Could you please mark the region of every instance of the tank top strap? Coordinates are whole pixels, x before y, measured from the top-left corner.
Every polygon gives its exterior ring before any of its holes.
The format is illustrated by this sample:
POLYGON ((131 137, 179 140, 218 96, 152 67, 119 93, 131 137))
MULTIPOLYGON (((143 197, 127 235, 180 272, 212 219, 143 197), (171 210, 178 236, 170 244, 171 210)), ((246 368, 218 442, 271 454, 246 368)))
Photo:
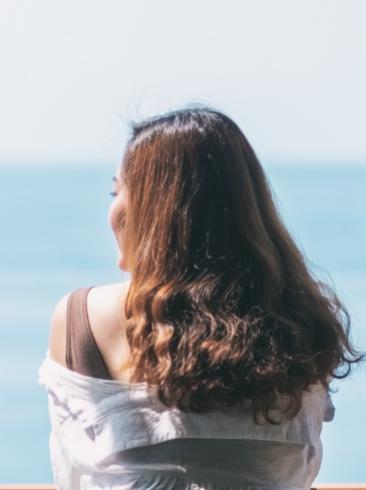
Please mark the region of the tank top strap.
POLYGON ((67 309, 66 336, 66 366, 70 369, 84 375, 98 378, 111 379, 110 374, 100 351, 97 345, 91 329, 87 309, 87 297, 88 293, 94 286, 79 288, 71 292, 68 298, 67 309))

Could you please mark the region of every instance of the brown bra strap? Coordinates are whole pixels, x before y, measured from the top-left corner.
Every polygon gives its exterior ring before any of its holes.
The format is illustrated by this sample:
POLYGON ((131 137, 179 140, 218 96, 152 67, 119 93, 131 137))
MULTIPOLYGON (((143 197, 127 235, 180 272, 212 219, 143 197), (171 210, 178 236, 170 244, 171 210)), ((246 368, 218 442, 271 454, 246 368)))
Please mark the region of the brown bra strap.
POLYGON ((68 299, 67 310, 66 339, 66 366, 70 369, 84 375, 98 378, 111 379, 110 374, 98 347, 90 327, 87 309, 87 294, 94 286, 79 288, 71 292, 68 299))

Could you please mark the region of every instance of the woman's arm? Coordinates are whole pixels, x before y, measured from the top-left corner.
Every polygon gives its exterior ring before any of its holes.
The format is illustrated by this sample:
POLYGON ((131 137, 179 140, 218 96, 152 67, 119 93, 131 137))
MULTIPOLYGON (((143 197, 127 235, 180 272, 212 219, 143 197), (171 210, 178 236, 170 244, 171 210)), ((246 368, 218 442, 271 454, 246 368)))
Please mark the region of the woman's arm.
POLYGON ((68 293, 59 300, 54 309, 51 318, 50 323, 49 346, 50 357, 57 362, 65 366, 66 366, 66 326, 67 304, 70 293, 68 293))

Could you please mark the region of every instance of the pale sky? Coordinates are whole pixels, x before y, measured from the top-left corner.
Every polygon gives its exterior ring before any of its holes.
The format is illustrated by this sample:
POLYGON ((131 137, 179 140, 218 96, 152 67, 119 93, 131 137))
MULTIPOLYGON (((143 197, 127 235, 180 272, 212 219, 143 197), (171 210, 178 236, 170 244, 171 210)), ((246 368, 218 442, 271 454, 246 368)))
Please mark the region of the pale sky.
POLYGON ((315 162, 335 163, 344 162, 366 163, 366 0, 183 0, 0 0, 0 163, 26 162, 58 163, 119 162, 127 135, 125 121, 167 111, 191 103, 208 104, 224 111, 239 124, 260 158, 272 161, 315 162))

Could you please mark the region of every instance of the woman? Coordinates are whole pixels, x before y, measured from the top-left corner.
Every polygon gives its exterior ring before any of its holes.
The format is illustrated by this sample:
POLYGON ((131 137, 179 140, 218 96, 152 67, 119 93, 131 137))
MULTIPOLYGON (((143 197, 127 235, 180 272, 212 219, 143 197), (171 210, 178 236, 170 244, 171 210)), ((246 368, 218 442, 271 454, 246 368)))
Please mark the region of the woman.
POLYGON ((362 358, 349 341, 349 315, 335 293, 311 275, 300 252, 280 219, 261 165, 241 130, 228 116, 210 108, 186 108, 134 124, 121 167, 114 178, 115 188, 109 218, 119 249, 118 268, 130 272, 131 280, 118 284, 79 288, 59 300, 52 317, 49 351, 40 369, 40 381, 48 389, 51 424, 50 450, 54 477, 59 489, 207 489, 308 489, 319 471, 322 451, 320 436, 323 421, 332 420, 334 409, 328 392, 331 379, 348 376, 351 366, 362 358))

